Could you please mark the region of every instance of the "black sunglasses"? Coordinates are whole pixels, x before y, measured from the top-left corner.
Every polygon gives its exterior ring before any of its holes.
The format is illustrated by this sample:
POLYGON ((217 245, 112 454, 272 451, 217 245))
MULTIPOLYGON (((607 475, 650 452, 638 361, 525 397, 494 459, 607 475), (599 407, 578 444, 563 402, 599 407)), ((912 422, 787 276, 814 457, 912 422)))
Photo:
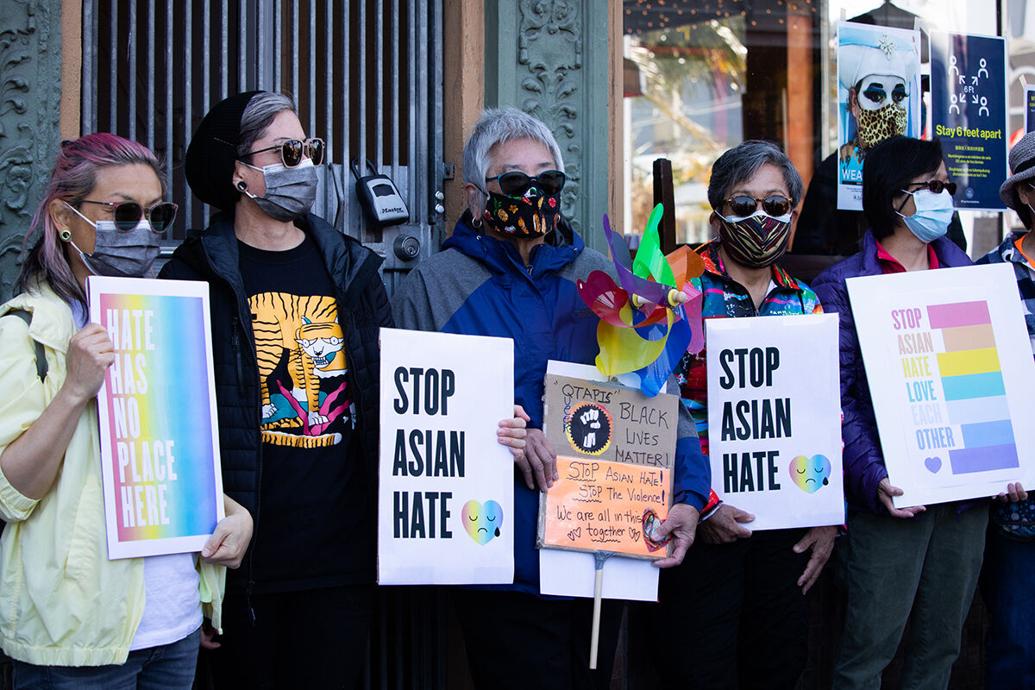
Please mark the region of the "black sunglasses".
POLYGON ((725 200, 734 216, 745 217, 753 215, 757 210, 760 203, 764 212, 773 217, 785 216, 792 209, 792 203, 790 199, 782 195, 776 194, 759 199, 746 194, 739 194, 725 200))
POLYGON ((509 196, 522 196, 533 186, 537 187, 545 196, 551 196, 559 193, 564 187, 566 180, 565 173, 555 170, 547 170, 533 177, 521 171, 511 171, 492 177, 485 178, 485 182, 497 181, 503 193, 509 196))
POLYGON ((160 202, 144 209, 138 202, 109 202, 88 200, 84 199, 81 203, 87 203, 105 206, 111 210, 115 225, 120 231, 127 232, 134 229, 142 218, 146 218, 150 223, 152 231, 160 235, 174 222, 178 208, 178 204, 171 202, 160 202))
POLYGON ((325 153, 325 142, 319 138, 312 138, 304 141, 295 139, 285 141, 278 145, 252 151, 241 155, 240 158, 249 157, 259 153, 275 150, 279 150, 283 164, 287 167, 294 167, 300 164, 305 156, 311 159, 314 165, 320 165, 323 161, 325 153))
POLYGON ((947 190, 951 196, 955 195, 957 188, 956 182, 944 182, 939 179, 932 179, 925 182, 911 183, 906 185, 907 188, 914 187, 925 187, 931 192, 935 194, 940 194, 943 190, 947 190))

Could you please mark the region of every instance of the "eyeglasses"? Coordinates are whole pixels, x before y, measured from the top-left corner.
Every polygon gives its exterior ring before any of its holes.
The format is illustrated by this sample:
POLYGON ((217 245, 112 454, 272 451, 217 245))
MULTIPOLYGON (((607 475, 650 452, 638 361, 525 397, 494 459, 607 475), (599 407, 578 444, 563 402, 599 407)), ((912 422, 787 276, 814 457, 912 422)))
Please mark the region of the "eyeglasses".
POLYGON ((792 208, 792 200, 782 195, 776 194, 767 196, 763 198, 756 198, 746 194, 738 194, 724 201, 735 216, 744 217, 753 215, 757 210, 760 203, 764 212, 773 217, 785 216, 792 208))
MULTIPOLYGON (((943 190, 947 190, 951 196, 955 195, 957 188, 956 182, 945 182, 939 179, 932 179, 924 182, 910 183, 906 185, 907 188, 912 187, 926 187, 931 193, 940 194, 943 190)), ((912 193, 907 190, 903 190, 907 193, 912 193)))
POLYGON ((127 232, 134 229, 142 218, 146 218, 150 223, 152 231, 160 235, 174 222, 178 208, 178 204, 171 202, 160 202, 144 209, 138 202, 110 202, 87 200, 83 199, 81 203, 86 203, 105 206, 110 208, 115 225, 120 231, 127 232))
POLYGON ((534 177, 520 171, 511 171, 492 177, 485 178, 485 182, 497 181, 503 193, 509 196, 523 196, 532 186, 536 186, 545 196, 552 196, 559 193, 564 187, 566 180, 566 174, 557 170, 549 170, 540 173, 534 177))
POLYGON ((314 165, 319 165, 323 162, 325 151, 325 142, 319 138, 312 138, 304 141, 295 139, 285 141, 280 144, 262 149, 251 151, 240 156, 242 158, 269 151, 279 150, 282 162, 288 168, 295 167, 301 163, 304 157, 308 157, 314 165))

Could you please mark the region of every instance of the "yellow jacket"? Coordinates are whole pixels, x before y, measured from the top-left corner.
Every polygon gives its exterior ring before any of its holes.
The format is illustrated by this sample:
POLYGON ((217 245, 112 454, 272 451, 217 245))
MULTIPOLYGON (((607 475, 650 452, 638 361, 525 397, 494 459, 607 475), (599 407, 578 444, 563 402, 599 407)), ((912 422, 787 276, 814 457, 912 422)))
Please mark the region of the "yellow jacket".
MULTIPOLYGON (((0 646, 12 658, 36 665, 90 666, 124 663, 144 610, 143 559, 108 560, 102 492, 100 450, 96 402, 91 402, 80 416, 55 484, 42 500, 29 499, 12 486, 0 468, 0 514, 8 523, 0 539, 0 646)), ((32 312, 31 328, 19 317, 0 318, 0 455, 34 422, 57 394, 66 376, 65 359, 68 343, 75 330, 71 308, 47 286, 20 295, 0 307, 0 316, 15 308, 32 312), (44 345, 49 369, 44 382, 37 376, 34 340, 44 345)), ((201 563, 199 595, 205 614, 219 630, 225 568, 201 563)))

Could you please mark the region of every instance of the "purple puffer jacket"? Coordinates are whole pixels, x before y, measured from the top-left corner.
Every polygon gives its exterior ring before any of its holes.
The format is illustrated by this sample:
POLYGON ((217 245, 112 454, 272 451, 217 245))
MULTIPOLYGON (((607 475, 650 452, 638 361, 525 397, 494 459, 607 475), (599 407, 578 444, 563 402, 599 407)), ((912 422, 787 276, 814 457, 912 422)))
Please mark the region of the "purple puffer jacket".
MULTIPOLYGON (((877 255, 877 245, 872 233, 868 231, 863 238, 860 252, 832 266, 818 276, 812 285, 827 313, 835 312, 839 314, 841 400, 843 413, 842 431, 844 447, 843 456, 847 499, 851 507, 879 514, 887 512, 877 495, 878 485, 887 475, 882 453, 869 389, 846 284, 848 278, 883 274, 877 255)), ((956 267, 973 265, 971 259, 950 240, 943 237, 932 244, 941 267, 956 267)))

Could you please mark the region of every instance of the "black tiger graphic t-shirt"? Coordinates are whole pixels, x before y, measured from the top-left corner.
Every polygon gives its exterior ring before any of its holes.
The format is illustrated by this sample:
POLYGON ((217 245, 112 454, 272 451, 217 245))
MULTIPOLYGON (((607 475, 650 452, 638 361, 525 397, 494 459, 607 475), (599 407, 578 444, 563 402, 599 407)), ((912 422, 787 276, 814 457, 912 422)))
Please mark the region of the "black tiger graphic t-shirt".
POLYGON ((241 272, 249 303, 260 380, 262 467, 259 518, 252 546, 256 591, 288 591, 371 581, 373 575, 372 526, 358 460, 349 452, 356 420, 341 321, 338 317, 334 285, 315 243, 307 236, 299 246, 285 251, 266 251, 238 242, 241 272))

